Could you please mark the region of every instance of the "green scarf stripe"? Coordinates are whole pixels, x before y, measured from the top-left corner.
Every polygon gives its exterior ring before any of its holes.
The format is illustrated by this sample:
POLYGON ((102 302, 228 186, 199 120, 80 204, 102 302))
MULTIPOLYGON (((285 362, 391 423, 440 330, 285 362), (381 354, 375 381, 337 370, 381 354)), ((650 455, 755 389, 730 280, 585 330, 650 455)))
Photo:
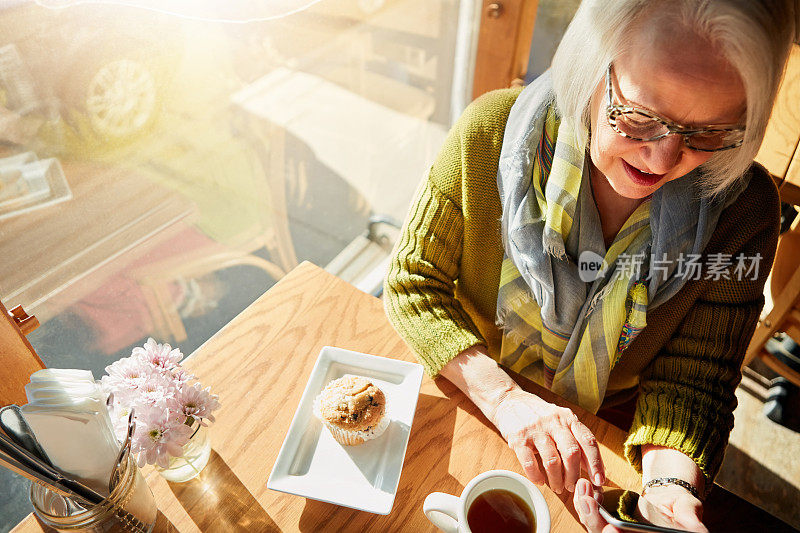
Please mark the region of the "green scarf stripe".
POLYGON ((559 194, 552 200, 557 202, 560 208, 564 213, 567 216, 571 219, 574 219, 575 215, 575 211, 577 206, 577 200, 570 192, 566 191, 559 191, 559 194))
POLYGON ((519 271, 513 263, 513 262, 506 258, 503 260, 501 268, 500 286, 501 288, 505 285, 514 281, 521 278, 519 271))
POLYGON ((512 342, 508 342, 509 345, 503 344, 499 363, 508 368, 513 368, 522 357, 527 348, 524 344, 516 344, 512 346, 512 342), (506 350, 512 350, 511 353, 506 353, 506 350))
POLYGON ((650 202, 648 201, 640 205, 629 218, 620 230, 608 250, 605 259, 610 263, 614 263, 621 252, 626 250, 632 241, 641 230, 646 229, 649 234, 649 214, 650 202))
MULTIPOLYGON (((573 166, 575 170, 581 173, 583 172, 585 154, 585 150, 573 146, 564 141, 556 140, 556 157, 558 157, 562 163, 573 166)), ((569 142, 574 141, 574 136, 570 135, 569 138, 569 142)))
POLYGON ((622 227, 614 240, 622 240, 627 238, 629 234, 631 234, 643 228, 649 227, 649 218, 644 217, 639 220, 630 223, 626 223, 626 225, 622 227))
POLYGON ((626 239, 630 235, 644 228, 649 228, 649 217, 643 217, 638 220, 630 220, 621 228, 616 237, 612 246, 618 242, 626 239))
MULTIPOLYGON (((623 334, 637 333, 647 308, 646 295, 627 306, 631 269, 624 276, 616 275, 617 260, 621 254, 645 253, 651 236, 649 223, 650 205, 648 201, 640 205, 624 224, 606 254, 605 261, 611 268, 610 277, 601 288, 602 294, 594 293, 598 303, 592 305, 582 322, 575 324, 572 334, 559 333, 544 322, 541 309, 530 293, 530 287, 511 258, 504 258, 498 295, 498 323, 504 330, 501 363, 531 379, 538 378, 554 391, 595 412, 599 407, 612 366, 618 358, 619 348, 629 344, 623 334), (570 337, 580 332, 581 338, 572 358, 563 359, 570 337)), ((531 228, 544 217, 542 240, 545 251, 553 256, 556 263, 569 259, 565 246, 575 218, 583 177, 585 148, 578 144, 574 129, 559 122, 551 108, 547 114, 539 147, 546 150, 533 158, 532 179, 535 194, 530 197, 534 204, 521 212, 531 228), (550 136, 555 130, 557 134, 552 155, 550 136)))
POLYGON ((633 231, 629 232, 622 238, 615 241, 606 253, 604 260, 610 264, 616 262, 620 255, 624 252, 628 254, 631 258, 635 255, 632 251, 631 244, 635 241, 640 240, 639 237, 643 235, 648 238, 651 236, 649 224, 638 227, 633 231))
POLYGON ((536 220, 544 220, 540 213, 543 213, 547 203, 544 194, 539 185, 542 175, 546 175, 541 170, 537 168, 534 172, 532 177, 537 205, 539 209, 540 216, 536 220))

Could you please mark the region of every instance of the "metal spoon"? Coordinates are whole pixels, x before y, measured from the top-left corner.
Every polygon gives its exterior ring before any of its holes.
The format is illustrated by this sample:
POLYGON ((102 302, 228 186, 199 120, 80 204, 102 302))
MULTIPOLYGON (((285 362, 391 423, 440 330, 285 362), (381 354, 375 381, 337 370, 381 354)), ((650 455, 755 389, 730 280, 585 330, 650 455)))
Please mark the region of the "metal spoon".
POLYGON ((118 454, 116 460, 109 482, 109 493, 111 493, 121 479, 124 467, 130 454, 132 439, 133 434, 135 430, 135 411, 132 407, 129 414, 126 438, 118 454))

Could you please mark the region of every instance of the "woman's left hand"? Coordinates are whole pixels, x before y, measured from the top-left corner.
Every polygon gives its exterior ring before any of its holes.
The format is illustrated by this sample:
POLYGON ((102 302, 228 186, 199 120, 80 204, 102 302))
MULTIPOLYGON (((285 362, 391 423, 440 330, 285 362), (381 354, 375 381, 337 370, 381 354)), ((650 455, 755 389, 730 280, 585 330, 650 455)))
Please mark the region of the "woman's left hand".
MULTIPOLYGON (((701 533, 707 533, 708 529, 701 523, 702 511, 702 502, 680 487, 675 486, 651 487, 645 495, 639 498, 636 519, 643 523, 652 523, 666 527, 701 533)), ((599 502, 603 500, 601 492, 585 479, 580 479, 577 484, 573 499, 573 503, 578 514, 579 519, 589 533, 623 533, 621 530, 607 523, 598 512, 599 502)))
POLYGON ((647 522, 692 532, 709 533, 707 529, 702 522, 702 502, 685 489, 676 485, 666 485, 649 488, 639 499, 637 520, 643 518, 647 522))

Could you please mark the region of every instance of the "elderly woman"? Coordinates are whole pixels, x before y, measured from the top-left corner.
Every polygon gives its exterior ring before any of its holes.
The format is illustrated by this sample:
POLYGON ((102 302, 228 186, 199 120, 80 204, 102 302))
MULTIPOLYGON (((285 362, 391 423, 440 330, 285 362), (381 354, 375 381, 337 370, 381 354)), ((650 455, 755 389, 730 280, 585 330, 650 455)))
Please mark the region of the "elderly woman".
POLYGON ((643 474, 644 500, 657 505, 674 526, 703 532, 701 501, 717 474, 732 425, 741 362, 763 304, 762 290, 776 247, 780 203, 769 175, 752 161, 760 145, 795 30, 797 5, 794 1, 742 0, 584 0, 557 50, 550 70, 526 88, 495 91, 475 100, 453 128, 410 210, 386 283, 386 310, 395 327, 411 346, 430 376, 442 375, 461 389, 497 428, 513 450, 527 476, 559 493, 570 490, 582 521, 591 532, 603 528, 593 496, 606 477, 595 438, 570 409, 559 407, 521 389, 503 369, 509 368, 592 412, 629 411, 625 456, 643 474), (579 477, 583 466, 592 485, 579 477))

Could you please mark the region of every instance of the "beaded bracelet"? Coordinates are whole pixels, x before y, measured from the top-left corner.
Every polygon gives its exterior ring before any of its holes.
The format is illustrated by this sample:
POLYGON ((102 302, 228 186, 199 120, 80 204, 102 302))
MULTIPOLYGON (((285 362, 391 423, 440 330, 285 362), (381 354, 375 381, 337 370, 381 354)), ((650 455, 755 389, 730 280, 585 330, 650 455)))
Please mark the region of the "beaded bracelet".
POLYGON ((652 487, 670 485, 676 485, 688 490, 696 499, 701 499, 696 488, 690 483, 682 479, 671 477, 654 478, 643 485, 642 495, 647 489, 652 487))

